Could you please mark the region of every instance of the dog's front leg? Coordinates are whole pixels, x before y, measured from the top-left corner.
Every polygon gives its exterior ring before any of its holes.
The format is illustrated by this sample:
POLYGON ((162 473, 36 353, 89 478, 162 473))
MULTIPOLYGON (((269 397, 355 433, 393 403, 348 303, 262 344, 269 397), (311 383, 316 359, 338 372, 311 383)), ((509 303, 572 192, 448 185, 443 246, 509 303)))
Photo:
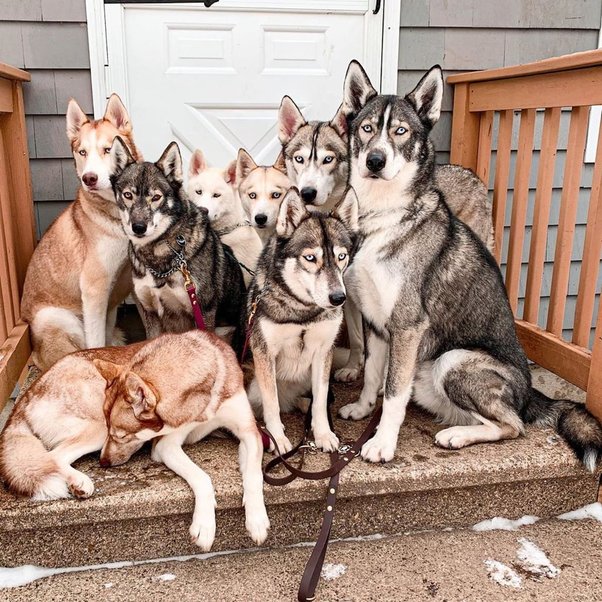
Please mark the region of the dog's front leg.
POLYGON ((106 334, 108 303, 111 285, 111 281, 98 264, 92 266, 84 266, 80 279, 81 297, 86 348, 93 348, 104 347, 106 343, 106 334))
POLYGON ((312 393, 313 397, 312 408, 312 428, 316 445, 323 450, 328 452, 336 450, 339 444, 339 440, 330 428, 328 420, 328 411, 327 404, 329 385, 329 378, 333 355, 332 348, 325 351, 321 351, 315 354, 312 363, 312 393))
POLYGON ((342 382, 351 382, 359 379, 364 362, 364 340, 362 314, 349 296, 344 306, 344 315, 349 339, 350 349, 350 353, 346 365, 335 372, 335 380, 342 382))
POLYGON ((158 336, 163 333, 163 329, 162 322, 157 313, 153 311, 147 311, 143 308, 143 322, 145 327, 146 337, 148 339, 152 339, 158 336))
POLYGON ((191 541, 200 547, 204 551, 210 551, 214 540, 216 528, 215 519, 215 508, 216 504, 214 490, 210 477, 187 456, 181 447, 187 434, 180 431, 176 431, 160 438, 156 443, 153 449, 153 458, 162 462, 171 470, 185 480, 191 488, 195 497, 195 502, 192 523, 189 530, 191 541))
POLYGON ((406 408, 411 396, 416 365, 418 348, 424 330, 420 326, 411 330, 391 333, 389 344, 389 358, 383 403, 383 411, 376 435, 364 444, 361 454, 364 459, 373 462, 383 462, 392 460, 396 449, 399 430, 405 418, 406 408))
POLYGON ((255 368, 255 375, 262 397, 263 415, 266 427, 273 437, 278 446, 280 453, 284 453, 291 450, 292 446, 289 440, 284 433, 284 427, 280 418, 280 408, 278 396, 276 376, 275 358, 271 357, 268 352, 260 348, 252 348, 255 368))

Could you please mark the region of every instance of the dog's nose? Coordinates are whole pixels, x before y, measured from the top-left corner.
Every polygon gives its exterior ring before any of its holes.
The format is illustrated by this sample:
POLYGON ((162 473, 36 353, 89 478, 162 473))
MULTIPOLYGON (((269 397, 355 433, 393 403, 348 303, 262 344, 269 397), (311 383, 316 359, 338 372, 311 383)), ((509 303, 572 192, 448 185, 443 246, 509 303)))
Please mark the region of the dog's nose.
POLYGON ((139 236, 145 234, 145 233, 147 229, 147 224, 142 222, 134 222, 131 227, 134 234, 139 235, 139 236))
POLYGON ((342 291, 336 291, 336 292, 329 294, 329 299, 330 303, 334 306, 339 306, 343 304, 345 302, 346 298, 346 294, 342 291))
POLYGON ((255 222, 260 226, 264 226, 267 222, 267 215, 263 214, 257 214, 255 217, 255 222))
POLYGON ((107 468, 111 466, 111 464, 110 460, 101 456, 99 463, 102 468, 107 468))
POLYGON ((385 166, 386 162, 386 158, 383 152, 379 151, 373 151, 368 154, 366 162, 368 169, 374 173, 381 171, 385 166))
POLYGON ((300 192, 302 199, 305 203, 309 203, 313 202, 316 198, 317 194, 317 190, 314 188, 308 187, 304 187, 300 192))
POLYGON ((98 180, 98 175, 92 172, 87 172, 82 175, 82 180, 86 186, 91 187, 93 187, 97 184, 98 180))

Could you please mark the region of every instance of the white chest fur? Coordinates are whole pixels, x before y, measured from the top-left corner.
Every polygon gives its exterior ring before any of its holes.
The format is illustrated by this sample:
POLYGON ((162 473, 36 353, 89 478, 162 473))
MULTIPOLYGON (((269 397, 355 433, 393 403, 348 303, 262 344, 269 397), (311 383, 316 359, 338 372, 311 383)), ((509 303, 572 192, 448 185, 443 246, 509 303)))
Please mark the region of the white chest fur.
POLYGON ((156 287, 152 275, 148 273, 142 278, 136 279, 134 283, 136 295, 146 311, 155 312, 160 317, 162 317, 166 309, 175 313, 191 313, 189 297, 184 285, 183 275, 179 273, 175 274, 171 277, 172 284, 166 284, 162 287, 156 287))

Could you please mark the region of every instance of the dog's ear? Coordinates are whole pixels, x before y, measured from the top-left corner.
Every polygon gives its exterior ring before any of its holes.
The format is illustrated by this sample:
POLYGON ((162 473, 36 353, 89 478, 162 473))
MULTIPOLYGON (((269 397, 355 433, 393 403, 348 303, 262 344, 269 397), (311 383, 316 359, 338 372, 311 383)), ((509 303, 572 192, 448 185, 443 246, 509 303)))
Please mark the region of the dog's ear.
POLYGON ((145 422, 154 420, 156 417, 155 409, 158 401, 152 389, 139 375, 131 371, 126 374, 124 381, 126 400, 132 407, 135 417, 140 421, 145 422))
POLYGON ((129 135, 132 131, 132 127, 129 115, 125 106, 117 94, 113 93, 108 100, 105 112, 103 119, 108 121, 114 125, 122 134, 129 135))
POLYGON ((285 95, 281 102, 278 115, 278 131, 279 139, 282 145, 286 145, 301 127, 307 123, 300 110, 291 98, 285 95))
POLYGON ((163 173, 170 183, 182 184, 183 180, 182 160, 178 144, 173 140, 167 147, 159 159, 155 164, 163 173))
POLYGON ((237 161, 233 160, 224 170, 224 180, 229 184, 233 186, 235 185, 237 181, 236 177, 237 167, 237 161))
POLYGON ((81 108, 75 99, 71 98, 68 104, 66 119, 66 134, 71 144, 77 139, 79 131, 84 124, 90 121, 88 117, 81 108))
POLYGON ((291 187, 286 194, 281 204, 276 225, 276 231, 278 236, 290 237, 303 219, 309 213, 300 196, 299 191, 296 187, 291 187))
POLYGON ((284 151, 281 151, 275 161, 272 167, 280 171, 286 175, 287 175, 287 171, 285 158, 284 151))
POLYGON ((440 117, 443 94, 444 84, 442 71, 440 65, 434 65, 422 78, 414 90, 407 95, 406 99, 413 105, 417 112, 420 119, 429 129, 433 127, 440 117))
POLYGON ((343 104, 341 104, 338 109, 337 112, 330 122, 330 126, 335 130, 344 141, 347 141, 348 129, 347 116, 344 111, 343 104))
POLYGON ((342 105, 342 109, 346 116, 352 118, 363 108, 370 99, 377 95, 377 91, 372 85, 368 76, 359 62, 353 59, 349 64, 344 81, 344 96, 342 105))
POLYGON ((333 216, 341 220, 351 232, 357 232, 358 228, 358 220, 359 206, 357 196, 353 188, 349 186, 343 198, 335 207, 332 213, 333 216))
POLYGON ((110 166, 110 172, 113 177, 119 176, 127 166, 135 162, 135 160, 129 151, 125 143, 121 137, 116 136, 111 147, 110 156, 111 165, 110 166))
POLYGON ((193 177, 197 175, 203 171, 207 168, 207 164, 204 155, 200 149, 196 149, 193 153, 190 160, 188 177, 193 177))
POLYGON ((101 377, 105 379, 107 388, 111 386, 112 384, 119 376, 121 374, 122 368, 119 364, 105 360, 99 359, 93 359, 93 364, 101 376, 101 377))
POLYGON ((253 170, 257 167, 257 165, 251 156, 247 151, 242 148, 240 148, 238 152, 237 160, 236 173, 236 181, 239 183, 253 170))

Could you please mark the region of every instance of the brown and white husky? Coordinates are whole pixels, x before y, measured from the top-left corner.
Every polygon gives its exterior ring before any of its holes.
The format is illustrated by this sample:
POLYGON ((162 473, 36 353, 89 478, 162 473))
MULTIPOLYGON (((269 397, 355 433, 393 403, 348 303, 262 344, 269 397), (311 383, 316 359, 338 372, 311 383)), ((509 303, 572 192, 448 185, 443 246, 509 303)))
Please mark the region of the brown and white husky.
POLYGON ((100 347, 120 341, 115 332, 116 308, 132 289, 128 254, 128 240, 123 230, 110 180, 110 149, 116 135, 122 136, 136 160, 142 159, 132 138, 132 125, 126 109, 117 95, 113 94, 109 99, 103 119, 90 120, 73 98, 69 103, 67 114, 67 132, 81 184, 75 200, 54 222, 38 244, 29 265, 25 281, 22 302, 22 317, 30 326, 35 364, 44 372, 66 354, 82 349, 100 347))

